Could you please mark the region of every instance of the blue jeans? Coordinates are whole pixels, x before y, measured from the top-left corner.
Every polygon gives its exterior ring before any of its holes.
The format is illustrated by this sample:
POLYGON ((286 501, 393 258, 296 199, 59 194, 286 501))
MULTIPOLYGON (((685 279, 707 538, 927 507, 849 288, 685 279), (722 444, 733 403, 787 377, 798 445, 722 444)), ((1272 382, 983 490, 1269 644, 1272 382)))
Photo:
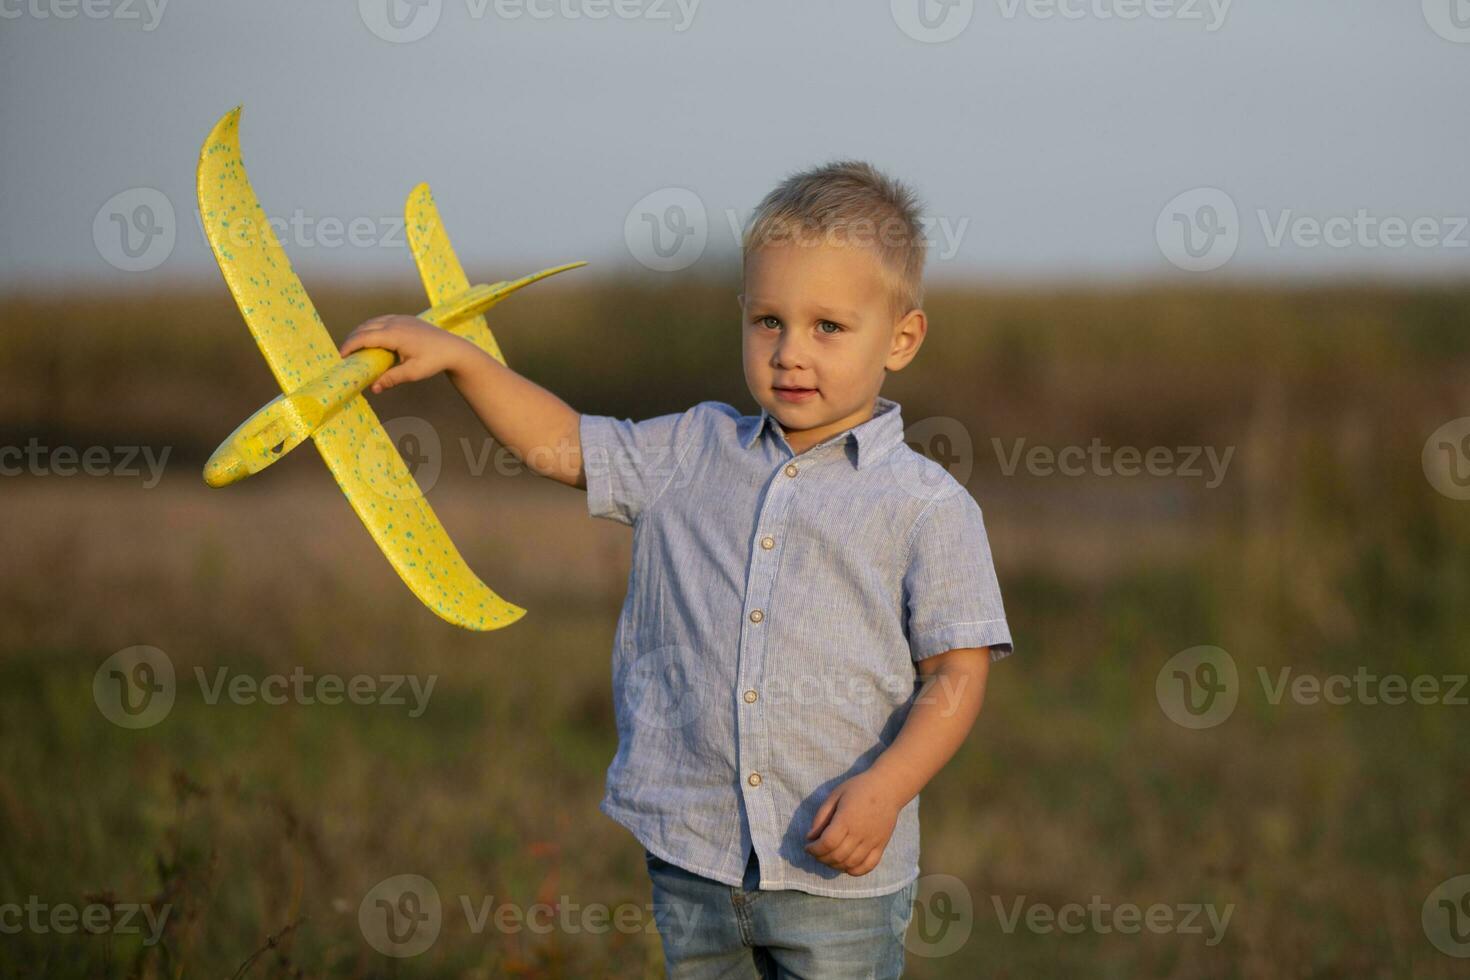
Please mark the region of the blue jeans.
POLYGON ((759 864, 753 850, 741 887, 733 887, 680 868, 644 850, 653 889, 654 914, 663 945, 668 977, 680 980, 725 980, 739 978, 822 980, 888 980, 902 976, 905 938, 918 880, 891 894, 866 898, 829 898, 795 890, 759 890, 759 864))

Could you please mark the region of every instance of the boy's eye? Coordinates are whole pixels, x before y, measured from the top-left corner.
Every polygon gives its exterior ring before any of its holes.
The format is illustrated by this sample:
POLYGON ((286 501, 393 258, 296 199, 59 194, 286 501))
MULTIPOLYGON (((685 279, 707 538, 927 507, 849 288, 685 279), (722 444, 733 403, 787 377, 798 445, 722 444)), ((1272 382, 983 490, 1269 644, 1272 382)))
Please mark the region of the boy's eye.
MULTIPOLYGON (((829 335, 834 335, 845 330, 843 326, 833 321, 827 320, 820 320, 817 325, 823 333, 829 335), (835 328, 828 331, 828 327, 835 328)), ((780 319, 772 315, 764 315, 755 319, 757 323, 772 329, 778 328, 782 325, 780 319)))

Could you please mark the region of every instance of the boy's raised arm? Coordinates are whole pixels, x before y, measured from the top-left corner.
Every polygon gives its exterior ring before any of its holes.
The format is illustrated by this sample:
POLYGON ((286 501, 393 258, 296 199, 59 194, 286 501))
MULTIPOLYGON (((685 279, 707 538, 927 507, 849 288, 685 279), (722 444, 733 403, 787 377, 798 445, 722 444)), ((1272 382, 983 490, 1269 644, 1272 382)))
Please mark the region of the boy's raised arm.
POLYGON ((549 390, 527 379, 478 348, 466 343, 470 350, 461 361, 447 369, 448 376, 492 435, 539 475, 586 490, 586 483, 580 448, 580 414, 549 390))
POLYGON ((378 347, 394 351, 400 360, 371 386, 375 394, 406 381, 419 381, 443 371, 479 417, 489 432, 537 474, 577 488, 587 489, 580 445, 580 414, 553 393, 515 372, 475 345, 414 316, 390 315, 371 319, 358 326, 340 346, 343 357, 359 348, 378 347))

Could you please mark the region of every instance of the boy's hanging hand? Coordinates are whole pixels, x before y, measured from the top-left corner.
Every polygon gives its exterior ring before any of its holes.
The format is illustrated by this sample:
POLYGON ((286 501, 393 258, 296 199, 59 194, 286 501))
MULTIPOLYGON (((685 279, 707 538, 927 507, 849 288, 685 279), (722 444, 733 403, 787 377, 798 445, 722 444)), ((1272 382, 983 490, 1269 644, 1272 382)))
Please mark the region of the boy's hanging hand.
POLYGON ((886 783, 869 770, 845 780, 834 788, 816 813, 807 837, 806 850, 824 864, 856 876, 867 874, 879 863, 893 832, 901 807, 886 783))

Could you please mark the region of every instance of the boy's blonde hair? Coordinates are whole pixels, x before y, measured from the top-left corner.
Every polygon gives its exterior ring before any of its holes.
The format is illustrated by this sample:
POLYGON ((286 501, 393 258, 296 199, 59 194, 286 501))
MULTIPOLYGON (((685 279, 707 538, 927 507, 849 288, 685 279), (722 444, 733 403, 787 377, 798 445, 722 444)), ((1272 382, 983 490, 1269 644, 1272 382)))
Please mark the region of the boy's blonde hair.
POLYGON ((864 246, 873 250, 887 279, 892 315, 896 319, 921 306, 923 297, 923 271, 927 250, 921 220, 922 205, 911 188, 860 160, 834 161, 787 177, 762 200, 743 234, 742 258, 745 263, 754 252, 765 245, 790 244, 804 245, 837 244, 864 246))

